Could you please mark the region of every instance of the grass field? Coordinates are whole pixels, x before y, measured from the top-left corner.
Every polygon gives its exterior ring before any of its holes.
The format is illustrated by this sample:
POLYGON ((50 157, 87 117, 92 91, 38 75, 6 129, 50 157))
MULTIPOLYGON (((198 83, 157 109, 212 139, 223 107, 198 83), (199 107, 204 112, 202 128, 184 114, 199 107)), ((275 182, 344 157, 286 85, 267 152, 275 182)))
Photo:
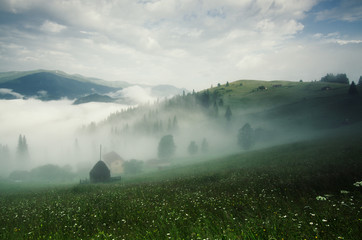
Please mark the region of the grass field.
POLYGON ((270 239, 360 239, 362 219, 361 207, 362 201, 362 181, 362 135, 358 132, 348 134, 333 134, 312 141, 298 142, 209 160, 181 166, 122 180, 118 183, 91 185, 71 185, 55 187, 4 190, 0 193, 0 239, 270 239))

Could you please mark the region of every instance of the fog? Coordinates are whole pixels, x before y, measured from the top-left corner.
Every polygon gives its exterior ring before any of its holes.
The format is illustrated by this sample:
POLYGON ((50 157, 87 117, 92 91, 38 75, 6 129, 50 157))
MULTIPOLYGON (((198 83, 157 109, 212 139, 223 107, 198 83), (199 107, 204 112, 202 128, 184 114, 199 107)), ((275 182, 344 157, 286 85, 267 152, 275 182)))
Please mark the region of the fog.
POLYGON ((161 166, 169 166, 198 161, 212 157, 227 155, 246 150, 242 148, 238 138, 242 127, 250 123, 253 133, 252 149, 256 149, 288 142, 296 141, 312 137, 316 132, 299 129, 293 123, 289 126, 278 118, 270 120, 263 109, 233 109, 233 114, 230 120, 225 119, 226 106, 220 106, 217 111, 213 106, 204 107, 200 101, 200 95, 189 94, 167 99, 158 99, 152 95, 150 89, 138 87, 130 87, 111 95, 115 97, 122 96, 123 101, 134 105, 128 105, 116 103, 89 103, 78 105, 72 105, 73 101, 65 99, 58 101, 43 101, 32 99, 0 100, 0 106, 2 113, 0 117, 0 146, 7 147, 9 155, 2 154, 0 176, 6 177, 14 171, 30 171, 35 168, 49 164, 56 165, 76 174, 73 180, 87 177, 91 168, 100 158, 100 145, 102 145, 102 155, 114 151, 125 161, 136 160, 144 163, 142 171, 157 169, 161 166), (162 159, 159 154, 160 139, 167 135, 172 135, 175 147, 174 154, 166 159, 162 159), (19 157, 19 136, 26 137, 28 152, 27 157, 19 157), (190 149, 191 141, 197 146, 191 154, 190 149), (202 146, 206 143, 208 147, 202 146))
POLYGON ((76 159, 72 156, 76 139, 78 138, 77 131, 82 125, 103 120, 112 112, 118 111, 127 107, 119 104, 90 103, 79 105, 72 105, 73 101, 65 100, 44 102, 34 99, 25 100, 21 99, 15 100, 0 100, 0 107, 1 111, 0 120, 1 124, 0 129, 0 144, 8 146, 10 153, 10 159, 3 160, 3 164, 8 168, 1 167, 1 174, 4 175, 15 169, 22 170, 28 170, 38 165, 50 163, 62 166, 67 165, 75 166, 76 159), (26 136, 30 158, 28 161, 20 162, 16 162, 15 158, 19 134, 26 136))

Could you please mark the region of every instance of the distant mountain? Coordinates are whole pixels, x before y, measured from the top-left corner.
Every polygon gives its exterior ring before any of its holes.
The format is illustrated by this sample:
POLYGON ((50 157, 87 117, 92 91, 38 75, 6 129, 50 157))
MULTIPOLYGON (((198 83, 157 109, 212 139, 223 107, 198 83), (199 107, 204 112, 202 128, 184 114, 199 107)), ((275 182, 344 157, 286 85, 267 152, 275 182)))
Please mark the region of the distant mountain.
POLYGON ((117 100, 117 99, 110 97, 106 95, 102 95, 98 94, 94 93, 96 94, 92 94, 76 99, 73 104, 76 105, 92 102, 103 102, 107 103, 112 102, 116 102, 117 100))
POLYGON ((124 96, 125 92, 120 90, 134 86, 150 91, 150 97, 159 98, 170 97, 181 94, 186 90, 175 87, 171 85, 163 85, 151 86, 139 84, 132 84, 122 81, 113 82, 95 78, 84 77, 78 74, 71 75, 57 70, 35 70, 33 71, 0 72, 0 99, 7 99, 5 100, 24 98, 36 98, 44 101, 53 100, 58 100, 64 98, 75 100, 74 104, 80 104, 90 102, 115 102, 127 104, 134 104, 131 98, 136 98, 143 94, 139 92, 132 93, 136 96, 124 96))
POLYGON ((57 71, 37 71, 33 72, 25 72, 4 73, 0 74, 0 89, 4 89, 0 92, 0 98, 4 99, 8 99, 12 96, 21 95, 25 98, 34 97, 43 100, 58 100, 64 98, 73 99, 94 93, 103 94, 120 90, 120 87, 111 87, 106 85, 102 82, 97 83, 96 79, 87 79, 78 75, 74 76, 65 74, 57 71), (2 91, 7 94, 1 94, 2 91), (5 88, 9 91, 4 91, 5 88))

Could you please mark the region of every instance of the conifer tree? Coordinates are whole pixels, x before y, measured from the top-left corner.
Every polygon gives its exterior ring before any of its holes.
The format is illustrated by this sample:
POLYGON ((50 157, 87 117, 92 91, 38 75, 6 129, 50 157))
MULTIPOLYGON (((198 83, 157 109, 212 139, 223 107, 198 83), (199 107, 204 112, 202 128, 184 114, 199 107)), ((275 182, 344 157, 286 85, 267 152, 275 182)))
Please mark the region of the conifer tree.
POLYGON ((174 155, 176 148, 172 135, 165 135, 167 136, 163 136, 160 141, 158 147, 158 155, 160 159, 165 159, 170 158, 174 155))
POLYGON ((351 95, 357 95, 358 93, 357 87, 356 86, 354 82, 353 80, 349 88, 348 93, 351 95))
POLYGON ((188 151, 190 155, 194 155, 197 154, 198 150, 198 147, 195 141, 191 141, 188 147, 188 151))
POLYGON ((23 160, 27 158, 28 158, 29 154, 28 153, 28 148, 27 141, 25 135, 23 137, 20 133, 18 140, 17 153, 19 159, 23 160))
POLYGON ((176 116, 175 114, 173 121, 173 130, 177 130, 178 128, 178 121, 176 116))
POLYGON ((225 117, 227 120, 228 121, 232 120, 231 119, 232 113, 230 107, 231 106, 228 106, 225 113, 225 117))
POLYGON ((218 117, 219 113, 218 105, 216 101, 214 103, 214 116, 217 117, 218 117))
POLYGON ((238 138, 238 142, 239 146, 245 150, 249 150, 254 144, 255 142, 254 131, 251 127, 249 123, 246 123, 243 127, 239 129, 238 138))

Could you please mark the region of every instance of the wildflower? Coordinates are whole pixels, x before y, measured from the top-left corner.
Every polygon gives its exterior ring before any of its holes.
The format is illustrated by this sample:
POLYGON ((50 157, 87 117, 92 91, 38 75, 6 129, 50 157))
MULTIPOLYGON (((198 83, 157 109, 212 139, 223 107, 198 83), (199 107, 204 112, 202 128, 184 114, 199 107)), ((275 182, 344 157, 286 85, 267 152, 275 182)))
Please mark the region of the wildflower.
POLYGON ((326 197, 320 196, 318 196, 317 195, 316 200, 321 201, 323 201, 327 200, 326 197))
POLYGON ((357 187, 362 187, 362 181, 360 181, 353 184, 353 185, 357 187))

